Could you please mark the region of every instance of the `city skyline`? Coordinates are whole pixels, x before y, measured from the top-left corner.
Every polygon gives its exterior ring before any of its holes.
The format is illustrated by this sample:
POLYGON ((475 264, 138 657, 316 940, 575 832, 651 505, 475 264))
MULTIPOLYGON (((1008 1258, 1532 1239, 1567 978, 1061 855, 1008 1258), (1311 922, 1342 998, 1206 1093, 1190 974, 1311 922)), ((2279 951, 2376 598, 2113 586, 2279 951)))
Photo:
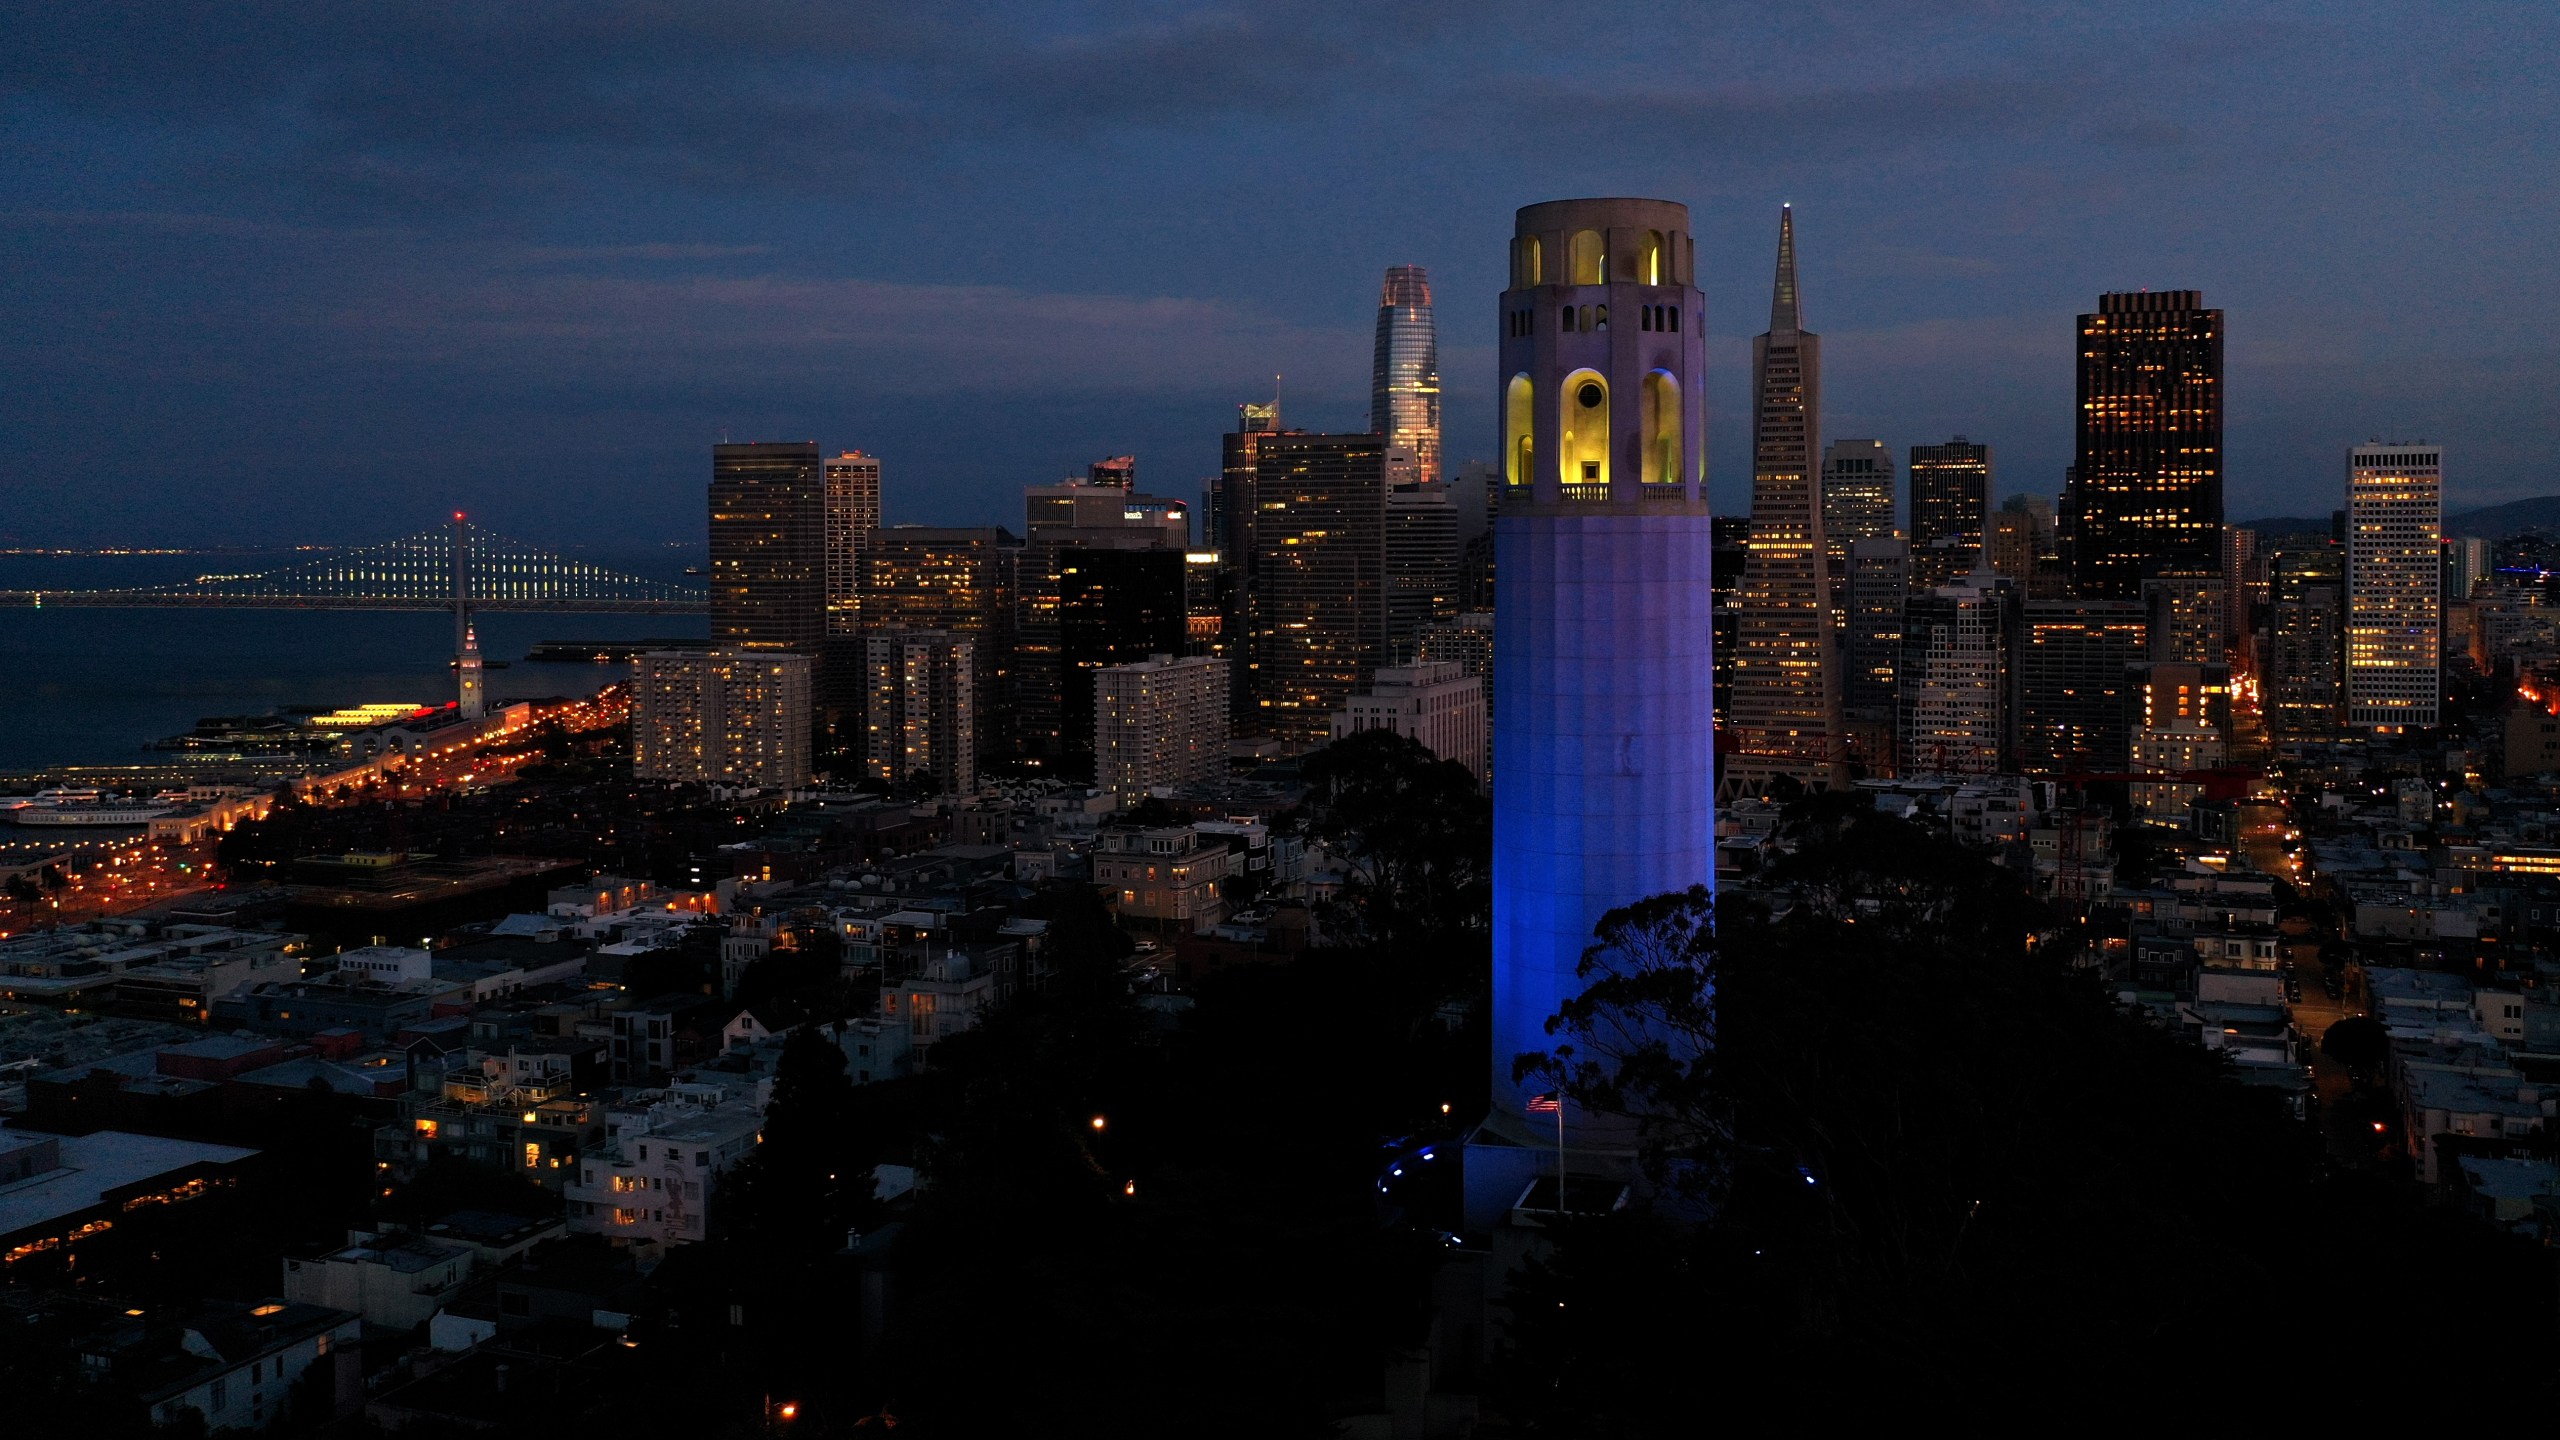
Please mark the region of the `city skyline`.
MULTIPOLYGON (((6 530, 24 541, 358 539, 361 512, 419 489, 519 532, 576 513, 631 541, 681 536, 699 444, 815 436, 889 457, 912 482, 905 520, 951 524, 1005 512, 1008 490, 1123 451, 1188 484, 1215 470, 1219 422, 1279 373, 1293 415, 1313 430, 1359 426, 1379 267, 1424 264, 1452 317, 1480 312, 1502 280, 1460 242, 1538 193, 1656 194, 1694 206, 1709 327, 1709 491, 1720 514, 1744 508, 1743 349, 1756 311, 1758 214, 1790 200, 1835 240, 1806 277, 1826 299, 1834 431, 1902 446, 1959 431, 1998 444, 2013 488, 2051 494, 2068 460, 2070 318, 2100 291, 2196 286, 2232 315, 2229 515, 2313 512, 2341 447, 2377 430, 2454 446, 2467 459, 2450 510, 2535 494, 2556 362, 2528 317, 2546 305, 2551 202, 2497 181, 2511 155, 2547 149, 2554 121, 2536 78, 2554 23, 2502 15, 2499 47, 2474 47, 2461 11, 2402 21, 2386 44, 2361 20, 2162 12, 2128 20, 2064 20, 2026 40, 1995 20, 1896 12, 1727 33, 1711 16, 1668 20, 1670 41, 1714 48, 1670 102, 1714 121, 1663 147, 1587 146, 1615 122, 1613 61, 1571 44, 1533 81, 1482 18, 1422 21, 1431 55, 1368 44, 1370 22, 1300 8, 1170 27, 1115 13, 1011 36, 986 61, 1023 84, 942 140, 917 120, 953 98, 956 34, 927 27, 893 60, 868 60, 853 22, 769 49, 776 17, 751 4, 733 26, 644 20, 605 55, 580 52, 569 21, 529 11, 510 59, 486 60, 468 20, 427 21, 400 39, 408 101, 366 97, 390 38, 314 26, 235 72, 221 48, 72 13, 30 18, 14 94, 7 310, 22 341, 1 355, 44 401, 8 421, 20 492, 6 530), (791 164, 752 154, 778 87, 694 83, 766 66, 836 78, 882 69, 898 86, 790 139, 791 164), (1536 83, 1574 101, 1575 124, 1547 137, 1454 120, 1451 98, 1536 83), (1335 196, 1323 215, 1271 213, 1215 246, 1193 237, 1245 173, 1335 196), (204 484, 173 495, 89 464, 100 443, 142 453, 185 431, 204 484), (1778 146, 1776 98, 1741 77, 1808 60, 1828 128, 1812 144, 1778 146), (561 76, 561 101, 530 114, 482 104, 530 66, 561 76), (1121 98, 1058 128, 1042 112, 1100 70, 1121 98), (1295 87, 1330 54, 1413 84, 1295 87), (1880 46, 1918 56, 1926 85, 1867 77, 1880 46), (613 89, 707 97, 634 113, 613 89), (884 171, 872 132, 904 137, 912 168, 884 171), (2426 227, 2368 224, 2379 207, 2426 211, 2426 227), (135 305, 151 312, 150 358, 133 347, 135 305), (1186 105, 1208 122, 1171 139, 1167 117, 1186 105), (2439 253, 2419 237, 2450 228, 2472 240, 2439 253)), ((1453 320, 1444 356, 1446 459, 1490 458, 1485 341, 1453 320)))

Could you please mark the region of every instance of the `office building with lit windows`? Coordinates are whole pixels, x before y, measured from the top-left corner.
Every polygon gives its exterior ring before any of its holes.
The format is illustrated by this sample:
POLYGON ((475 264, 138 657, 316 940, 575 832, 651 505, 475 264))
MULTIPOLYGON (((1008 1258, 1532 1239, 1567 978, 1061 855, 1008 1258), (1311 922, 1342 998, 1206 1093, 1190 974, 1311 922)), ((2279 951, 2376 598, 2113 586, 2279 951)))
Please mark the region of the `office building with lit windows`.
POLYGON ((2142 605, 2132 601, 2061 600, 2029 600, 2023 604, 2012 661, 2016 693, 2016 764, 2030 775, 2112 774, 2124 772, 2130 760, 2131 668, 2146 661, 2150 628, 2142 605))
POLYGON ((864 775, 890 784, 905 784, 922 775, 930 778, 942 793, 963 795, 974 792, 979 749, 976 644, 972 637, 947 631, 891 628, 871 631, 864 638, 867 684, 864 775))
POLYGON ((1371 429, 1387 441, 1387 470, 1390 483, 1436 485, 1441 477, 1441 389, 1431 291, 1425 269, 1415 264, 1390 267, 1383 281, 1374 342, 1371 429))
POLYGON ((2009 771, 2012 701, 2010 673, 2011 633, 2018 614, 2014 583, 1986 568, 1909 600, 1897 677, 1899 774, 1906 776, 1993 774, 2009 771))
POLYGON ((853 449, 823 460, 825 624, 817 681, 819 709, 837 743, 857 746, 864 689, 859 602, 868 537, 881 526, 881 466, 878 458, 853 449))
POLYGON ((2153 825, 2184 826, 2205 789, 2192 773, 2217 769, 2225 763, 2231 718, 2230 670, 2224 664, 2162 661, 2136 665, 2130 675, 2130 759, 2133 772, 2161 778, 2137 780, 2129 786, 2128 798, 2138 819, 2153 825))
POLYGON ((812 656, 792 653, 720 649, 651 651, 639 656, 633 681, 633 772, 638 778, 779 789, 806 785, 812 777, 812 656))
POLYGON ((1319 748, 1331 738, 1331 718, 1389 658, 1385 441, 1378 435, 1283 432, 1255 436, 1253 554, 1246 573, 1244 656, 1248 705, 1239 734, 1277 739, 1291 753, 1319 748))
POLYGON ((2333 738, 2343 723, 2344 671, 2345 551, 2333 545, 2306 543, 2277 549, 2269 563, 2269 598, 2259 647, 2263 710, 2270 736, 2279 741, 2309 741, 2333 738))
POLYGON ((933 527, 901 525, 876 531, 867 555, 861 604, 865 627, 940 630, 967 636, 973 643, 973 700, 994 713, 981 712, 977 737, 982 753, 1011 753, 1020 739, 998 698, 1008 693, 1018 618, 1018 581, 1023 544, 1002 527, 933 527))
POLYGON ((1810 791, 1846 783, 1845 740, 1819 472, 1820 336, 1803 330, 1791 208, 1782 208, 1769 330, 1754 341, 1753 491, 1748 564, 1737 603, 1738 633, 1729 721, 1735 744, 1720 783, 1726 795, 1760 794, 1782 781, 1810 791))
POLYGON ((2137 599, 2142 579, 2165 566, 2211 572, 2219 569, 2223 511, 2223 312, 2205 308, 2199 290, 2113 292, 2101 296, 2097 312, 2079 316, 2075 460, 2066 496, 2073 594, 2087 599, 2137 599))
POLYGON ((2441 447, 2375 443, 2354 447, 2348 454, 2347 511, 2346 723, 2352 728, 2395 734, 2439 724, 2442 662, 2441 447))
POLYGON ((1184 654, 1188 637, 1188 504, 1108 485, 1072 480, 1025 490, 1026 537, 1018 570, 1018 610, 1008 707, 1023 753, 1070 781, 1092 779, 1093 670, 1162 653, 1184 654))
POLYGON ((1909 456, 1911 550, 1914 592, 1924 592, 1970 574, 1976 567, 1985 540, 1994 477, 1992 448, 1957 435, 1944 444, 1911 446, 1909 456))
POLYGON ((718 646, 748 650, 787 650, 817 655, 825 632, 827 603, 826 499, 819 447, 814 442, 716 444, 709 502, 711 636, 718 646))
MULTIPOLYGON (((1575 1174, 1632 1173, 1633 1138, 1610 1120, 1568 1106, 1560 1116, 1529 1111, 1538 1086, 1514 1079, 1510 1057, 1550 1045, 1544 1022, 1585 986, 1575 971, 1598 918, 1617 905, 1714 881, 1710 522, 1703 484, 1704 329, 1687 208, 1651 199, 1589 199, 1533 205, 1519 211, 1500 316, 1502 492, 1493 526, 1501 593, 1494 617, 1492 1109, 1465 1152, 1468 1228, 1492 1228, 1557 1154, 1560 1120, 1575 1174)), ((1802 568, 1819 574, 1818 534, 1802 568)))
POLYGON ((1873 439, 1845 439, 1832 442, 1824 451, 1821 491, 1827 553, 1836 561, 1844 561, 1851 545, 1860 540, 1892 538, 1899 534, 1895 523, 1894 464, 1890 448, 1873 439))
POLYGON ((1443 485, 1402 484, 1392 487, 1386 504, 1385 525, 1389 643, 1393 658, 1409 657, 1422 632, 1430 625, 1454 619, 1459 612, 1460 518, 1453 494, 1443 485))
POLYGON ((1251 603, 1256 575, 1258 505, 1256 471, 1262 441, 1280 431, 1280 412, 1277 398, 1268 404, 1240 403, 1237 427, 1221 436, 1221 469, 1213 488, 1208 547, 1219 552, 1223 574, 1220 586, 1226 605, 1221 626, 1225 651, 1231 662, 1231 727, 1234 734, 1257 733, 1248 722, 1256 698, 1250 684, 1251 603))

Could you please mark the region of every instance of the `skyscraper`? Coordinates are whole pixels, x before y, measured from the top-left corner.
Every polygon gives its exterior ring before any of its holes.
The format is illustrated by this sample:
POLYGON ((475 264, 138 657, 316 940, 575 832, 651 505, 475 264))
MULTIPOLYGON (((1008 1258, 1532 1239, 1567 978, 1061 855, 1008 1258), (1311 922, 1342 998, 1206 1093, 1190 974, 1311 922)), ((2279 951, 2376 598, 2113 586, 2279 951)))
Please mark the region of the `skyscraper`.
POLYGON ((1731 719, 1737 745, 1722 782, 1726 794, 1758 793, 1780 778, 1813 790, 1846 780, 1823 511, 1815 462, 1820 449, 1820 337, 1802 330, 1791 207, 1782 209, 1770 328, 1754 342, 1753 487, 1749 564, 1742 586, 1731 719))
POLYGON ((2147 655, 2148 623, 2142 605, 2132 601, 2029 600, 2023 606, 2014 656, 2017 719, 2016 762, 2028 774, 2103 774, 2123 772, 2129 761, 2129 671, 2147 655))
POLYGON ((2375 443, 2354 447, 2348 457, 2346 676, 2347 725, 2382 734, 2436 726, 2440 719, 2442 619, 2441 501, 2442 457, 2440 446, 2375 443))
POLYGON ((1435 484, 1441 475, 1440 383, 1431 292, 1423 266, 1391 266, 1383 281, 1374 345, 1371 430, 1387 440, 1389 482, 1435 484))
POLYGON ((869 693, 866 705, 865 775, 900 785, 920 775, 929 776, 943 793, 966 794, 975 790, 976 760, 982 745, 977 733, 980 710, 976 689, 977 667, 974 639, 947 631, 895 627, 872 630, 864 636, 869 693))
POLYGON ((1834 561, 1835 578, 1843 573, 1842 565, 1855 541, 1896 537, 1893 463, 1890 448, 1873 439, 1845 439, 1832 442, 1824 451, 1821 491, 1827 553, 1834 561))
POLYGON ((1389 644, 1396 658, 1408 658, 1423 629, 1436 622, 1454 619, 1459 609, 1459 513, 1447 486, 1412 483, 1392 486, 1385 511, 1389 644))
POLYGON ((1247 571, 1245 653, 1248 707, 1239 733, 1279 739, 1291 751, 1318 748, 1330 739, 1330 719, 1388 658, 1385 442, 1379 435, 1283 432, 1259 436, 1254 471, 1253 556, 1247 571))
POLYGON ((1906 612, 1903 647, 1897 671, 1899 774, 1906 775, 1996 774, 2009 768, 2012 694, 2009 666, 2017 607, 2013 582, 1987 569, 1979 569, 1959 580, 1910 599, 1906 612))
POLYGON ((1254 592, 1258 506, 1255 469, 1263 440, 1281 430, 1277 397, 1267 405, 1248 402, 1239 405, 1239 426, 1222 437, 1222 463, 1217 485, 1216 521, 1209 546, 1220 552, 1224 571, 1223 591, 1228 605, 1222 626, 1230 664, 1231 704, 1231 734, 1255 734, 1249 723, 1253 697, 1250 686, 1251 599, 1254 592))
POLYGON ((2071 570, 2074 595, 2095 599, 2138 599, 2141 579, 2159 565, 2181 565, 2206 572, 2218 571, 2223 508, 2223 312, 2204 308, 2199 290, 2105 293, 2096 313, 2079 316, 2075 461, 2067 498, 2072 539, 2071 570))
POLYGON ((881 470, 879 458, 851 449, 824 460, 825 628, 816 682, 816 704, 836 748, 848 748, 858 762, 861 748, 861 715, 866 689, 859 600, 863 579, 863 560, 871 533, 881 526, 881 470))
POLYGON ((1992 448, 1957 435, 1943 445, 1914 445, 1910 451, 1912 578, 1915 591, 1929 590, 1972 572, 1984 541, 1994 479, 1992 448))
POLYGON ((815 655, 820 650, 826 622, 826 503, 819 448, 814 442, 716 444, 709 497, 710 593, 713 640, 720 646, 753 651, 788 650, 815 655))
MULTIPOLYGON (((1504 487, 1494 525, 1502 596, 1495 612, 1492 1109, 1469 1143, 1465 1162, 1468 1227, 1489 1229, 1558 1155, 1560 1124, 1577 1173, 1589 1174, 1633 1149, 1632 1137, 1576 1107, 1532 1116, 1533 1089, 1513 1079, 1511 1057, 1550 1046, 1544 1022, 1585 986, 1574 971, 1601 915, 1616 905, 1712 882, 1714 847, 1710 527, 1703 482, 1703 318, 1685 206, 1638 199, 1585 199, 1528 206, 1518 213, 1499 344, 1504 487)), ((1800 568, 1819 575, 1818 518, 1800 568)), ((1801 474, 1804 507, 1812 508, 1811 475, 1801 474)))
MULTIPOLYGON (((1019 746, 1019 734, 1001 700, 1011 683, 1021 543, 1002 527, 930 527, 901 525, 877 531, 867 556, 861 605, 866 629, 895 628, 950 631, 972 640, 972 702, 979 708, 975 734, 982 754, 1009 753, 1019 746)), ((869 716, 865 727, 876 725, 880 717, 869 716)))
POLYGON ((1850 546, 1845 587, 1848 630, 1844 646, 1843 701, 1852 756, 1871 777, 1896 774, 1898 675, 1909 595, 1907 542, 1894 537, 1859 539, 1850 546))
POLYGON ((2333 738, 2342 723, 2345 592, 2345 551, 2307 536, 2278 548, 2270 560, 2270 593, 2260 650, 2265 714, 2270 735, 2279 742, 2333 738))
POLYGON ((1091 776, 1092 671, 1100 666, 1138 661, 1157 653, 1181 654, 1187 645, 1186 543, 1190 527, 1185 502, 1144 495, 1112 485, 1072 480, 1025 491, 1026 537, 1018 573, 1018 617, 1006 709, 1027 754, 1052 762, 1064 779, 1085 780, 1091 776))

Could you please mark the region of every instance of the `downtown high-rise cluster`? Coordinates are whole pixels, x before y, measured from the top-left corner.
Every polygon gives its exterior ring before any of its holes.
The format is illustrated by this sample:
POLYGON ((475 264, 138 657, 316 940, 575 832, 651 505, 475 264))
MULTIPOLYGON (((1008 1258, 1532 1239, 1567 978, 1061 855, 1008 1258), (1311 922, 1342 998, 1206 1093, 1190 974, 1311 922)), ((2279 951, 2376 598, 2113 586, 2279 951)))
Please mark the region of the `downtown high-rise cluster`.
POLYGON ((1278 401, 1246 403, 1222 444, 1222 468, 1193 501, 1145 493, 1131 455, 1095 461, 1083 476, 1026 488, 1021 527, 885 524, 881 460, 854 450, 830 457, 814 442, 719 444, 709 492, 712 644, 645 657, 640 685, 644 767, 665 777, 797 785, 822 768, 839 778, 967 793, 997 774, 1096 785, 1123 799, 1224 775, 1230 760, 1304 753, 1344 730, 1387 726, 1421 736, 1480 775, 1486 770, 1485 680, 1491 669, 1491 466, 1443 475, 1437 342, 1430 280, 1420 265, 1388 269, 1379 294, 1369 430, 1315 433, 1284 426, 1278 401), (776 747, 720 683, 747 656, 760 661, 753 695, 793 705, 811 744, 776 747))

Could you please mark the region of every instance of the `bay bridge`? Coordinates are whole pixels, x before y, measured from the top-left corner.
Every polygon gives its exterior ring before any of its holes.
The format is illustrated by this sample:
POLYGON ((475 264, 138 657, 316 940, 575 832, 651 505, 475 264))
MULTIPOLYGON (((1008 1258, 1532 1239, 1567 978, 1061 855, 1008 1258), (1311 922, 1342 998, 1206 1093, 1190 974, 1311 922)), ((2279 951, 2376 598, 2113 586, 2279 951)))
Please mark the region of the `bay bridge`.
POLYGON ((200 575, 188 580, 129 588, 0 591, 0 605, 175 608, 213 607, 372 610, 535 611, 691 614, 708 612, 707 589, 635 576, 499 536, 457 514, 451 524, 254 573, 200 575))

